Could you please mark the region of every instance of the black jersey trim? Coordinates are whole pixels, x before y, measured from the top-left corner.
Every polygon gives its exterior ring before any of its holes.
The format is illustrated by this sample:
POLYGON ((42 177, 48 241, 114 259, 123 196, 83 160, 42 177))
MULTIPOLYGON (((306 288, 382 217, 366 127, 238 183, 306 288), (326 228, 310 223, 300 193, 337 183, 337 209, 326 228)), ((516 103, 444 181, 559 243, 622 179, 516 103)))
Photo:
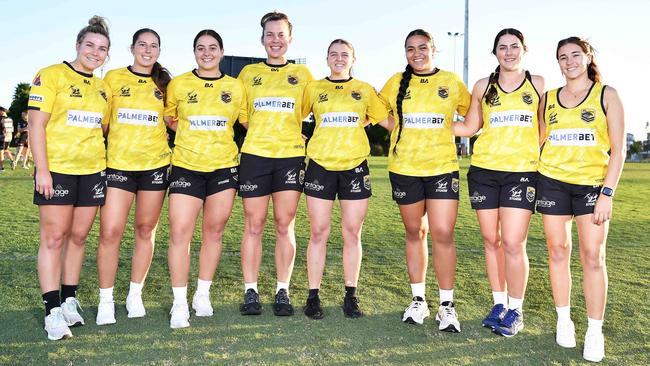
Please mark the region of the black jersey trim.
POLYGON ((34 106, 28 106, 27 109, 29 110, 33 110, 40 111, 40 107, 34 106))
POLYGON ((424 74, 416 73, 414 70, 412 74, 419 77, 426 77, 431 76, 436 74, 441 70, 436 67, 435 67, 432 72, 428 73, 422 73, 424 74))
POLYGON ((544 118, 546 121, 546 108, 548 101, 548 91, 544 93, 544 105, 543 103, 544 118))
POLYGON ((88 73, 81 72, 75 69, 74 68, 71 64, 66 61, 63 61, 63 63, 76 73, 80 75, 88 78, 92 78, 94 76, 91 72, 90 74, 88 73))
POLYGON ((136 72, 132 70, 132 66, 127 66, 127 70, 131 72, 133 74, 140 77, 151 77, 151 74, 148 74, 136 72))
POLYGON ((602 110, 605 116, 607 115, 607 111, 606 110, 604 101, 605 89, 607 86, 608 85, 603 85, 601 92, 601 95, 600 102, 602 110))
POLYGON ((328 81, 334 83, 345 83, 352 80, 354 78, 350 76, 349 78, 342 80, 333 80, 328 77, 324 78, 328 81))
POLYGON ((198 70, 197 69, 193 69, 195 70, 192 70, 192 74, 193 74, 200 79, 208 81, 215 81, 220 79, 224 77, 226 75, 223 73, 221 73, 221 75, 217 77, 203 77, 198 74, 198 70))
POLYGON ((273 64, 269 63, 266 61, 262 62, 267 66, 275 68, 279 68, 287 66, 289 63, 288 61, 283 64, 273 64))
MULTIPOLYGON (((541 98, 540 92, 539 92, 535 86, 535 85, 532 80, 532 75, 528 72, 530 71, 526 70, 526 78, 529 80, 532 87, 535 91, 538 96, 538 98, 541 98)), ((544 93, 544 91, 541 92, 544 93)))
MULTIPOLYGON (((557 95, 556 100, 557 98, 558 105, 564 109, 573 109, 578 107, 587 100, 597 82, 593 82, 589 90, 585 96, 582 101, 581 101, 575 106, 571 108, 565 107, 562 103, 560 97, 560 91, 565 87, 560 87, 557 91, 557 95)), ((602 100, 602 95, 601 98, 602 100)))
POLYGON ((504 93, 505 94, 511 94, 517 91, 522 88, 525 84, 527 80, 530 80, 530 75, 527 70, 526 72, 525 70, 525 77, 519 86, 513 90, 509 92, 507 92, 503 89, 499 83, 499 81, 497 77, 496 84, 500 91, 504 93))

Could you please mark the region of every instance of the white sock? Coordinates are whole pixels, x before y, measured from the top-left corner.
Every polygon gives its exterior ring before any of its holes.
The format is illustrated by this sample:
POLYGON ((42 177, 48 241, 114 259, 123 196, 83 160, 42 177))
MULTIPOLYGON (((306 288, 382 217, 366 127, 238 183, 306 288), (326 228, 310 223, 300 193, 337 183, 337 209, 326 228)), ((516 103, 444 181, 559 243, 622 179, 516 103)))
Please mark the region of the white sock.
POLYGON ((567 322, 571 321, 570 314, 570 306, 564 306, 560 307, 556 307, 557 317, 558 322, 567 322))
POLYGON ((453 292, 454 292, 453 288, 450 290, 439 289, 439 300, 441 304, 446 301, 453 302, 453 292))
POLYGON ((143 285, 143 283, 139 283, 133 282, 131 280, 130 284, 128 296, 136 296, 140 297, 142 293, 143 285))
POLYGON ((508 309, 512 309, 513 310, 517 309, 521 311, 523 311, 523 298, 519 299, 508 296, 508 309))
POLYGON ((199 279, 197 279, 197 285, 196 294, 209 295, 210 288, 212 281, 207 281, 199 279))
POLYGON ((276 290, 276 294, 278 293, 280 289, 285 289, 287 292, 288 295, 289 291, 289 283, 287 282, 283 282, 277 281, 276 290))
POLYGON ((187 304, 187 286, 182 286, 184 287, 172 287, 172 288, 174 299, 173 303, 176 304, 187 304))
POLYGON ((244 292, 246 292, 250 289, 252 289, 257 293, 258 293, 257 284, 257 282, 253 282, 249 283, 245 283, 244 286, 245 287, 244 292))
POLYGON ((590 318, 588 316, 588 326, 587 333, 594 332, 598 333, 602 333, 602 330, 603 320, 599 320, 590 318))
POLYGON ((423 282, 421 283, 411 283, 411 288, 413 297, 420 297, 425 300, 425 283, 423 282))
POLYGON ((505 305, 504 306, 504 308, 507 304, 507 292, 503 291, 493 291, 492 293, 493 297, 494 305, 499 304, 505 305))
POLYGON ((100 288, 99 291, 99 297, 100 303, 109 302, 113 302, 113 287, 109 287, 111 288, 100 288))

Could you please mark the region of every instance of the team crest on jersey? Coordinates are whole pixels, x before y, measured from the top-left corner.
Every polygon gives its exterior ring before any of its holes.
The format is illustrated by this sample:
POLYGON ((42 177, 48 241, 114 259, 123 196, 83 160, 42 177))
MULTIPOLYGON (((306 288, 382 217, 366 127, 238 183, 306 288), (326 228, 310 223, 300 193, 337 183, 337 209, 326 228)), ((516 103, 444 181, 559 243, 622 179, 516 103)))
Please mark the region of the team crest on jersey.
POLYGON ((549 122, 548 120, 549 125, 552 124, 554 124, 558 122, 557 119, 557 112, 553 111, 555 112, 551 112, 549 116, 549 122))
POLYGON ((526 199, 531 203, 535 200, 535 194, 536 192, 535 187, 528 186, 527 189, 526 195, 526 199))
POLYGON ((41 86, 41 81, 40 74, 36 76, 32 83, 33 86, 41 86))
POLYGON ((533 103, 533 99, 531 93, 527 92, 523 92, 522 94, 522 98, 523 102, 529 105, 533 103))
POLYGON ((262 80, 261 76, 257 75, 258 76, 253 77, 252 82, 252 86, 261 86, 262 84, 262 80))
POLYGON ((404 96, 403 100, 406 100, 411 99, 411 93, 410 89, 407 89, 407 90, 404 96))
POLYGON ((439 86, 438 89, 438 94, 440 98, 444 99, 448 98, 449 93, 448 91, 448 87, 444 86, 439 86))
POLYGON ((361 92, 357 91, 354 91, 354 89, 351 93, 352 98, 358 101, 359 100, 362 98, 361 92))
POLYGON ((108 100, 107 95, 104 90, 99 90, 99 93, 106 102, 108 100))
POLYGON ((296 76, 292 75, 288 75, 287 78, 288 83, 292 85, 297 85, 298 83, 298 78, 296 76))
POLYGON ((162 100, 163 98, 163 94, 159 89, 155 89, 154 91, 154 95, 158 100, 162 100))
POLYGON ((120 96, 125 97, 130 97, 130 88, 126 86, 122 86, 120 90, 120 96))
POLYGON ((459 179, 457 178, 452 178, 452 185, 451 187, 454 193, 458 193, 459 189, 459 179))
POLYGON ((69 90, 70 88, 70 97, 76 97, 81 98, 82 96, 80 89, 74 85, 70 85, 69 90))
POLYGON ((581 118, 584 122, 589 123, 593 122, 595 119, 596 113, 595 109, 591 108, 583 108, 581 112, 581 118))
POLYGON ((367 190, 371 190, 371 182, 370 175, 365 175, 363 178, 363 184, 365 189, 367 190))
POLYGON ((318 99, 318 103, 328 102, 328 94, 326 93, 320 93, 318 99))
POLYGON ((493 93, 495 94, 491 96, 488 101, 488 104, 493 107, 502 105, 501 104, 500 101, 500 99, 497 93, 493 93))
POLYGON ((187 94, 187 103, 189 104, 198 103, 198 96, 196 92, 194 91, 192 91, 187 94))
POLYGON ((232 100, 232 96, 230 91, 222 91, 221 96, 221 100, 225 103, 230 103, 232 100))

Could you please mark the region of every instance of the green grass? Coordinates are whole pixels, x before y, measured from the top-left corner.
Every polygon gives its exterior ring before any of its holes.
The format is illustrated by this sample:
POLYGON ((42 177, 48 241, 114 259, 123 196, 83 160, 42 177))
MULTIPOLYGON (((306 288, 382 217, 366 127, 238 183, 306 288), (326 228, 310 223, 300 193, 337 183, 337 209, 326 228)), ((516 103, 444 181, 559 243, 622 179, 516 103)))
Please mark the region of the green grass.
MULTIPOLYGON (((361 304, 367 316, 356 320, 344 319, 340 308, 343 292, 341 253, 340 215, 335 213, 321 295, 326 313, 325 319, 313 322, 300 313, 288 318, 273 317, 271 309, 272 293, 275 287, 272 226, 268 225, 264 240, 264 256, 259 283, 264 309, 263 316, 242 318, 237 311, 243 292, 238 248, 242 231, 242 204, 237 200, 224 240, 224 253, 213 284, 211 295, 216 314, 210 318, 191 318, 191 328, 173 331, 168 326, 168 313, 172 300, 166 261, 168 226, 165 208, 158 233, 156 253, 144 291, 147 318, 127 319, 124 305, 129 279, 133 229, 128 227, 123 242, 116 291, 117 324, 99 327, 94 324, 97 299, 97 279, 95 261, 98 221, 89 235, 79 297, 84 307, 87 326, 73 329, 74 336, 71 340, 56 342, 48 341, 42 328, 43 314, 35 266, 39 237, 37 208, 31 204, 33 185, 28 172, 23 170, 4 172, 0 179, 0 364, 298 364, 553 364, 584 364, 581 356, 586 320, 581 281, 581 268, 576 249, 571 264, 574 277, 572 316, 577 326, 578 344, 577 349, 562 349, 554 343, 555 316, 547 270, 548 259, 539 215, 535 215, 531 224, 528 248, 531 270, 525 305, 526 327, 517 337, 507 339, 495 336, 479 325, 491 305, 491 295, 485 275, 482 244, 474 212, 469 209, 465 176, 468 161, 463 161, 461 176, 461 205, 456 232, 458 259, 456 301, 463 331, 459 334, 441 333, 431 317, 423 326, 408 326, 400 322, 401 313, 409 302, 410 294, 404 256, 404 234, 397 207, 391 200, 385 158, 371 158, 370 163, 373 179, 373 196, 363 233, 364 253, 359 289, 361 304)), ((615 210, 608 241, 609 301, 604 329, 606 337, 606 364, 650 364, 650 306, 649 211, 646 205, 650 196, 650 164, 627 164, 615 200, 615 210)), ((305 255, 309 232, 304 199, 299 209, 296 227, 298 249, 291 289, 292 299, 298 310, 302 306, 307 290, 305 255)), ((193 262, 189 293, 194 292, 200 236, 197 232, 192 243, 193 262)), ((430 265, 427 294, 431 301, 437 299, 435 279, 430 265)))

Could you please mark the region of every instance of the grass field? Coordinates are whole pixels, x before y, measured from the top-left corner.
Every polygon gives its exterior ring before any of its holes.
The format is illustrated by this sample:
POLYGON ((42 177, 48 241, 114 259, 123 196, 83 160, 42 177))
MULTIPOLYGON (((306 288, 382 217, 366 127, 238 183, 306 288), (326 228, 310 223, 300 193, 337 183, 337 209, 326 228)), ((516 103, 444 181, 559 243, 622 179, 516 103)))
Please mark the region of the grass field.
MULTIPOLYGON (((373 193, 363 235, 364 253, 359 289, 361 304, 366 316, 360 319, 345 319, 340 308, 343 294, 340 228, 334 227, 329 243, 327 265, 321 292, 326 318, 319 321, 308 319, 300 312, 289 318, 274 318, 271 308, 275 283, 272 227, 268 226, 264 241, 264 254, 259 286, 265 313, 257 317, 242 317, 237 310, 243 294, 239 256, 239 244, 243 228, 241 202, 237 200, 224 240, 224 253, 213 284, 211 295, 216 314, 210 318, 191 318, 191 328, 172 331, 167 324, 172 298, 166 260, 168 226, 165 208, 158 232, 156 253, 143 295, 148 314, 142 319, 127 319, 124 301, 128 288, 133 231, 128 227, 123 243, 115 294, 117 324, 99 327, 94 324, 97 301, 97 280, 95 258, 98 235, 98 221, 89 235, 79 295, 87 325, 73 330, 73 339, 58 342, 48 341, 43 330, 43 312, 35 267, 39 237, 37 208, 31 204, 33 185, 29 171, 7 171, 0 178, 0 364, 153 364, 157 365, 200 364, 510 364, 550 365, 583 364, 582 349, 586 320, 581 281, 581 268, 576 249, 571 264, 574 277, 572 315, 577 327, 578 348, 565 350, 554 343, 555 314, 548 277, 546 249, 539 215, 535 215, 531 224, 528 247, 531 271, 524 311, 526 328, 514 338, 506 339, 492 334, 479 324, 492 304, 484 268, 482 243, 474 213, 469 207, 465 177, 467 161, 461 165, 461 205, 456 232, 458 255, 456 298, 462 334, 439 333, 433 317, 418 327, 400 323, 401 313, 411 300, 404 258, 404 234, 397 207, 391 200, 385 158, 371 158, 373 193)), ((608 241, 609 301, 604 329, 606 340, 606 357, 603 364, 630 365, 650 365, 650 232, 650 211, 646 205, 650 196, 650 164, 627 164, 615 200, 615 210, 608 241)), ((296 227, 298 249, 291 289, 292 300, 298 310, 303 305, 307 290, 305 255, 309 232, 304 199, 299 210, 296 227)), ((189 294, 194 292, 200 236, 197 232, 192 243, 193 262, 189 294)), ((430 265, 427 293, 430 303, 437 301, 437 285, 430 265)))

